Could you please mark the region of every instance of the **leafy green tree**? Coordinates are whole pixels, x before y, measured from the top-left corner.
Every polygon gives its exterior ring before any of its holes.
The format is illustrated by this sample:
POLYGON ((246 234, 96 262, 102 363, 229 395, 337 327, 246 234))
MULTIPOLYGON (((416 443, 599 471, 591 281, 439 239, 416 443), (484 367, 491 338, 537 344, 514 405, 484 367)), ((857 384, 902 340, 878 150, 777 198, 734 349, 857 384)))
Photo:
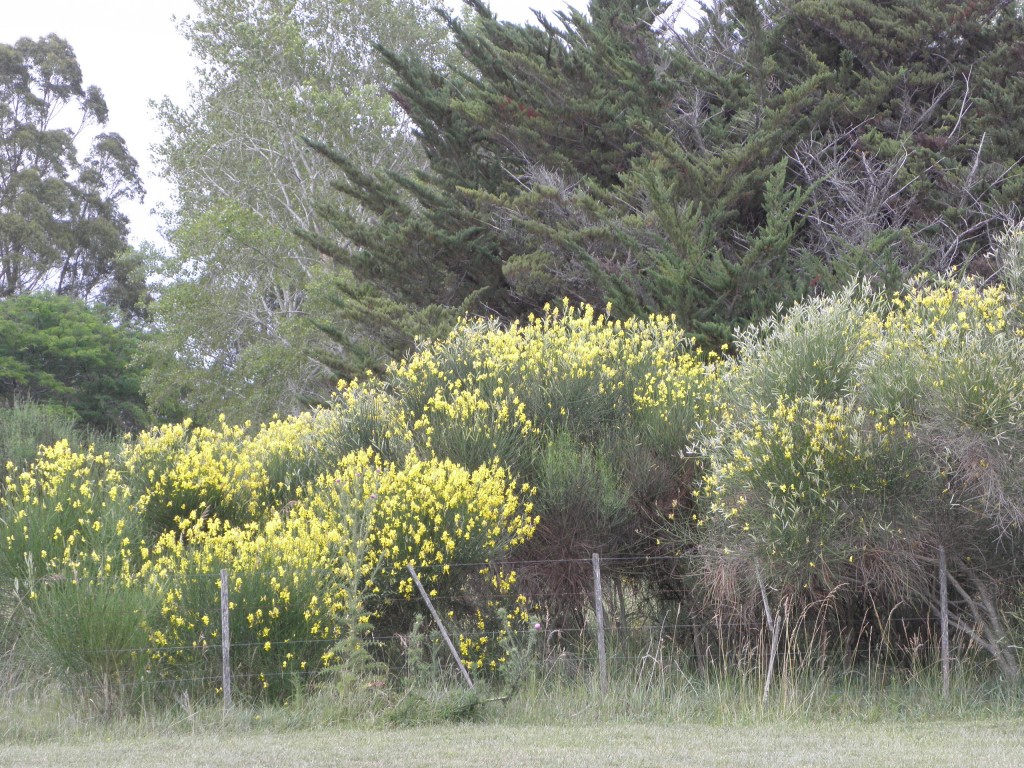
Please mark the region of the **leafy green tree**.
POLYGON ((100 308, 90 308, 81 299, 45 293, 11 296, 0 301, 0 401, 9 405, 24 400, 64 407, 84 425, 110 432, 120 432, 141 427, 146 421, 145 403, 140 388, 140 373, 134 362, 138 344, 135 332, 128 328, 111 325, 109 313, 100 308))
POLYGON ((314 201, 328 189, 333 166, 304 143, 303 138, 332 144, 362 165, 407 170, 423 162, 403 120, 382 87, 386 68, 377 62, 370 45, 376 38, 431 61, 444 50, 443 30, 417 0, 265 0, 199 0, 197 14, 184 20, 180 28, 200 64, 190 102, 182 107, 165 100, 158 109, 166 135, 158 150, 165 174, 177 191, 176 206, 168 218, 174 255, 165 268, 173 280, 153 308, 161 332, 149 346, 146 390, 160 409, 173 412, 178 407, 201 419, 223 412, 245 419, 292 411, 330 391, 336 378, 319 358, 345 356, 348 350, 333 346, 317 326, 333 326, 331 303, 318 299, 321 286, 332 279, 336 269, 292 232, 297 228, 319 230, 323 225, 314 212, 314 201))
POLYGON ((144 275, 139 274, 139 258, 127 244, 128 220, 118 207, 123 200, 142 198, 143 191, 136 163, 118 133, 97 132, 84 159, 78 160, 75 141, 86 132, 93 132, 107 123, 108 111, 101 92, 96 86, 84 87, 81 70, 69 43, 53 34, 35 41, 24 37, 12 45, 0 44, 0 298, 43 290, 90 300, 105 300, 135 314, 145 291, 144 275))

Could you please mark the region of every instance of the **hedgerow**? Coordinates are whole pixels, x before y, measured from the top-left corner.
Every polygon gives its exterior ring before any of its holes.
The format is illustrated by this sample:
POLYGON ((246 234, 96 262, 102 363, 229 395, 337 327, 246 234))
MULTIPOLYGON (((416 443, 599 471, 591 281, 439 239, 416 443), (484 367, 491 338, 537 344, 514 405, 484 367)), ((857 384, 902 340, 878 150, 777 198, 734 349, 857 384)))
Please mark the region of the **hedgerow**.
MULTIPOLYGON (((912 281, 898 294, 874 293, 866 283, 795 306, 738 335, 732 350, 700 351, 670 317, 613 321, 595 309, 564 304, 510 328, 468 319, 443 340, 427 342, 381 377, 344 383, 329 406, 261 425, 162 425, 125 440, 119 451, 73 450, 65 441, 43 449, 28 470, 9 466, 0 513, 0 578, 14 587, 39 641, 67 657, 68 638, 40 628, 73 605, 96 606, 95 626, 121 595, 147 646, 134 631, 99 632, 121 661, 72 659, 88 675, 187 680, 208 691, 217 687, 221 568, 230 573, 231 629, 241 690, 286 697, 300 680, 364 654, 393 663, 379 637, 412 633, 422 612, 408 569, 411 564, 447 616, 472 669, 496 673, 507 662, 512 635, 538 613, 582 621, 590 601, 590 552, 607 556, 609 578, 656 602, 684 601, 693 616, 741 615, 753 629, 770 608, 831 616, 828 633, 847 644, 872 616, 907 605, 924 620, 933 615, 937 552, 946 553, 955 584, 954 619, 1012 675, 1017 662, 1000 616, 1019 601, 1021 568, 1014 554, 1024 520, 1024 332, 1011 279, 1006 287, 953 275, 912 281)), ((741 631, 719 643, 752 643, 741 631)))

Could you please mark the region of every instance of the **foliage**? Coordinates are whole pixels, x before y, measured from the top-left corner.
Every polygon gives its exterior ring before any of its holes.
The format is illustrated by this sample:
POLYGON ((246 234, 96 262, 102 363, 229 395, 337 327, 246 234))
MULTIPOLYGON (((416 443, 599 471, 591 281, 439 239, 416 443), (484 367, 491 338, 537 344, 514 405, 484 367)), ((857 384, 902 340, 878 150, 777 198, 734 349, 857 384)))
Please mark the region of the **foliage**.
POLYGON ((62 439, 67 439, 73 448, 78 449, 88 444, 94 436, 80 428, 76 419, 59 406, 37 404, 16 397, 8 406, 0 406, 0 465, 6 467, 9 462, 18 471, 24 470, 35 457, 40 446, 53 444, 62 439))
MULTIPOLYGON (((476 676, 511 685, 533 615, 544 615, 560 628, 585 627, 591 598, 590 553, 601 552, 605 577, 636 601, 690 614, 694 640, 716 658, 746 663, 773 621, 786 621, 786 658, 854 661, 858 652, 897 645, 884 616, 903 610, 926 630, 936 611, 936 564, 940 546, 949 560, 952 623, 960 635, 991 655, 1001 675, 1013 680, 1020 670, 1004 613, 1019 606, 1022 572, 1016 555, 1024 517, 1020 489, 1024 361, 1017 297, 1005 288, 955 274, 911 281, 899 292, 875 291, 865 284, 779 312, 741 335, 730 358, 704 352, 667 317, 623 321, 567 303, 504 329, 492 320, 463 321, 446 339, 427 343, 381 376, 342 384, 330 406, 260 425, 196 427, 186 422, 145 431, 109 455, 60 443, 41 451, 34 466, 9 476, 0 516, 0 571, 39 621, 81 588, 86 611, 97 589, 108 587, 141 612, 150 649, 144 673, 152 679, 216 680, 220 569, 228 570, 239 691, 286 698, 313 675, 409 662, 436 647, 415 640, 419 601, 406 566, 413 564, 476 676), (721 622, 717 639, 695 637, 707 616, 721 622), (406 639, 404 652, 388 639, 406 639)), ((1010 274, 1017 251, 1010 233, 997 266, 1010 274)))
MULTIPOLYGON (((589 601, 591 552, 612 556, 663 553, 660 534, 666 519, 688 505, 697 467, 686 453, 699 424, 714 418, 718 407, 716 355, 693 348, 693 341, 667 317, 614 321, 590 307, 577 308, 566 302, 526 321, 503 328, 493 322, 461 323, 445 340, 421 345, 417 353, 388 371, 396 397, 412 415, 413 436, 423 450, 474 466, 494 456, 537 489, 536 506, 542 522, 538 531, 517 553, 535 564, 520 571, 526 592, 539 603, 580 618, 589 601)), ((660 560, 654 559, 641 577, 655 583, 660 560)))
POLYGON ((310 232, 308 239, 353 274, 338 290, 356 324, 342 329, 349 344, 376 350, 378 357, 401 354, 424 327, 449 326, 465 311, 518 319, 565 296, 598 306, 611 302, 617 317, 671 312, 707 346, 727 341, 734 331, 804 297, 830 293, 863 275, 892 289, 921 269, 942 272, 992 248, 995 233, 1018 219, 1022 180, 1016 118, 1024 100, 1021 8, 1019 2, 862 2, 858 0, 774 3, 722 0, 702 5, 694 24, 673 26, 665 4, 620 0, 593 0, 586 15, 571 9, 522 27, 498 21, 483 2, 471 1, 472 19, 445 18, 461 58, 447 67, 388 53, 396 102, 410 117, 430 164, 427 172, 403 175, 376 171, 322 147, 344 175, 339 206, 322 209, 341 242, 310 232), (345 212, 354 202, 370 213, 362 218, 345 212))
POLYGON ((162 268, 172 282, 163 289, 153 312, 162 333, 148 338, 146 390, 159 412, 176 417, 181 413, 210 425, 222 411, 234 421, 267 419, 275 412, 292 413, 328 397, 335 379, 318 358, 344 356, 316 326, 335 326, 332 305, 321 297, 335 271, 293 233, 294 228, 320 229, 313 203, 327 191, 332 175, 329 163, 308 148, 303 139, 332 143, 361 164, 407 170, 419 166, 418 154, 384 92, 382 72, 369 47, 374 39, 386 39, 396 49, 433 59, 443 51, 443 33, 417 0, 382 0, 370 3, 347 0, 202 0, 179 27, 200 66, 188 104, 162 103, 158 109, 165 135, 157 151, 165 174, 177 190, 177 203, 170 215, 170 238, 175 254, 162 268))
POLYGON ((1012 554, 1021 536, 1019 477, 1022 354, 1015 299, 1003 288, 956 276, 910 282, 903 291, 887 295, 851 291, 811 303, 769 321, 742 339, 738 357, 722 375, 728 409, 725 417, 701 443, 709 459, 699 508, 683 538, 695 547, 699 573, 718 610, 758 613, 770 595, 796 612, 810 608, 828 617, 846 617, 833 631, 852 633, 902 604, 923 617, 935 609, 936 564, 940 547, 949 555, 954 593, 954 624, 991 653, 1004 676, 1015 678, 1018 667, 999 615, 1019 598, 1020 563, 1012 554), (874 613, 849 620, 869 606, 874 613))
POLYGON ((7 297, 0 302, 0 402, 12 403, 20 398, 64 409, 84 426, 112 433, 118 433, 143 426, 147 418, 140 386, 141 374, 135 362, 138 340, 132 329, 111 324, 109 314, 99 308, 91 309, 80 300, 65 296, 42 293, 7 297))
MULTIPOLYGON (((65 439, 51 446, 41 448, 37 459, 29 469, 5 480, 0 548, 0 571, 4 579, 17 581, 19 594, 32 596, 39 585, 51 580, 100 581, 130 574, 136 560, 134 552, 139 543, 141 520, 131 509, 109 454, 72 450, 65 439)), ((14 464, 8 464, 7 472, 14 471, 14 464)))
MULTIPOLYGON (((129 592, 143 591, 161 610, 145 619, 148 636, 158 647, 147 669, 158 678, 188 670, 199 680, 211 674, 219 596, 216 574, 223 567, 232 572, 233 637, 247 652, 240 661, 243 689, 286 695, 296 680, 329 664, 344 663, 366 650, 386 656, 386 649, 364 644, 366 631, 402 632, 415 622, 415 596, 405 566, 414 563, 426 588, 435 594, 476 672, 499 676, 511 652, 505 645, 528 621, 532 603, 553 598, 540 571, 525 574, 503 565, 512 556, 576 555, 579 547, 601 546, 608 552, 657 551, 660 526, 686 492, 675 473, 690 462, 679 457, 698 421, 713 417, 717 376, 668 317, 622 323, 568 304, 510 329, 468 320, 445 341, 428 344, 381 379, 341 385, 331 406, 259 425, 196 427, 188 421, 156 427, 127 440, 113 456, 62 444, 42 452, 33 467, 10 479, 3 518, 5 573, 37 597, 69 574, 86 586, 111 578, 129 592), (543 536, 531 550, 541 519, 543 536)), ((567 610, 579 611, 587 592, 581 581, 561 597, 567 610)))
POLYGON ((151 662, 145 649, 149 641, 145 627, 160 605, 148 595, 114 581, 77 580, 57 582, 40 591, 31 602, 31 614, 27 636, 33 643, 36 662, 61 671, 62 683, 82 700, 91 702, 102 715, 134 711, 146 695, 146 668, 151 662))
POLYGON ((100 298, 130 314, 139 313, 146 286, 137 268, 139 257, 127 247, 128 220, 118 207, 123 200, 140 199, 143 194, 136 163, 119 134, 101 132, 96 134, 85 160, 77 159, 75 141, 84 131, 103 127, 109 115, 102 93, 96 86, 84 87, 80 67, 69 43, 53 34, 35 41, 24 37, 12 45, 0 43, 0 203, 0 298, 45 290, 89 300, 100 298))
POLYGON ((501 24, 482 2, 468 2, 473 18, 463 21, 441 11, 460 56, 447 67, 389 50, 380 51, 395 72, 392 90, 397 103, 410 119, 430 165, 426 172, 400 175, 360 165, 329 145, 317 145, 345 176, 337 186, 345 203, 321 207, 326 220, 343 238, 341 245, 327 233, 306 232, 307 239, 352 275, 336 289, 347 310, 346 343, 367 350, 377 361, 402 353, 419 333, 434 335, 451 327, 461 313, 485 310, 506 318, 521 317, 565 296, 599 305, 606 297, 594 291, 577 289, 575 270, 555 288, 532 293, 514 274, 515 258, 523 262, 548 258, 495 224, 504 216, 473 203, 473 192, 495 194, 520 188, 529 169, 549 161, 552 173, 571 170, 609 182, 641 151, 639 138, 656 117, 659 94, 622 86, 641 80, 659 90, 656 45, 644 27, 658 15, 645 2, 596 3, 592 22, 577 12, 563 18, 565 30, 501 24), (356 202, 366 214, 355 216, 350 203, 356 202))
MULTIPOLYGON (((14 580, 27 603, 39 640, 66 656, 65 635, 51 636, 49 622, 73 603, 86 610, 94 588, 124 591, 122 602, 159 606, 142 622, 153 650, 145 661, 145 673, 158 679, 190 673, 199 682, 214 672, 220 592, 217 574, 222 567, 232 572, 233 632, 241 692, 289 695, 297 681, 358 650, 369 625, 399 629, 411 620, 413 591, 405 566, 416 563, 429 590, 451 594, 466 587, 465 573, 456 579, 452 564, 492 562, 532 533, 536 523, 529 514, 528 487, 517 485, 497 462, 470 470, 440 459, 418 460, 413 453, 396 465, 367 448, 331 458, 310 455, 338 444, 318 439, 314 414, 268 424, 256 436, 224 424, 217 430, 178 425, 143 432, 116 456, 72 451, 65 441, 42 451, 32 468, 8 479, 0 526, 3 579, 14 580), (322 463, 334 468, 316 475, 322 463)), ((477 581, 497 584, 512 603, 515 573, 499 569, 477 574, 477 581)), ((97 637, 116 634, 118 613, 93 628, 97 637)), ((339 428, 320 413, 319 424, 327 435, 336 435, 339 428)), ((114 675, 97 661, 95 675, 114 675)))

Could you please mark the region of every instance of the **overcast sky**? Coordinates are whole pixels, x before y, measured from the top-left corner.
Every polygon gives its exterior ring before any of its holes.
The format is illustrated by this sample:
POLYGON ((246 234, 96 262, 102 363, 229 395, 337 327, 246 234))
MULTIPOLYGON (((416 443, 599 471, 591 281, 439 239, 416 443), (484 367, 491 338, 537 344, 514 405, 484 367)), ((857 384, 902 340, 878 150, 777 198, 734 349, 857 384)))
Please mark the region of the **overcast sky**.
MULTIPOLYGON (((104 93, 111 115, 106 129, 123 135, 133 156, 140 162, 147 193, 144 204, 124 207, 132 221, 132 241, 146 240, 163 245, 158 235, 159 219, 151 213, 157 206, 170 204, 169 189, 156 175, 151 158, 151 146, 160 140, 159 128, 149 103, 169 96, 177 105, 186 103, 193 67, 188 48, 172 20, 196 12, 191 0, 4 0, 0 21, 0 42, 11 44, 23 36, 37 38, 54 32, 69 41, 75 51, 86 85, 97 85, 104 93)), ((490 6, 500 19, 519 22, 533 18, 531 7, 546 12, 567 8, 566 0, 491 0, 490 6)), ((585 0, 569 3, 585 7, 585 0)))

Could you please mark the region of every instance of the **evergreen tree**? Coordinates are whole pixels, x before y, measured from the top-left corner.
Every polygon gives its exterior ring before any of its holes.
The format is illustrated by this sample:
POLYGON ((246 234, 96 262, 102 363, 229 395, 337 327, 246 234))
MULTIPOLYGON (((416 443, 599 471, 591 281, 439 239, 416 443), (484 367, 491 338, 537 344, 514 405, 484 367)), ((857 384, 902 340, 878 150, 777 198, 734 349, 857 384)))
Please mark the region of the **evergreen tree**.
POLYGON ((502 227, 500 211, 478 195, 515 195, 528 175, 546 165, 615 186, 619 174, 643 153, 646 130, 662 112, 670 91, 659 94, 650 87, 658 79, 658 41, 649 30, 661 9, 636 0, 595 3, 589 19, 576 11, 556 14, 559 26, 542 18, 542 28, 501 23, 480 0, 471 0, 472 18, 463 21, 439 9, 462 59, 444 70, 429 62, 380 50, 395 71, 394 97, 410 118, 431 166, 415 176, 361 169, 342 154, 322 145, 318 148, 333 159, 345 176, 336 189, 373 215, 359 218, 349 206, 324 205, 321 210, 341 239, 307 233, 307 239, 345 268, 346 280, 338 282, 339 300, 348 321, 343 330, 347 343, 362 342, 365 362, 381 363, 408 347, 415 335, 436 333, 461 312, 491 312, 514 317, 535 304, 517 290, 515 260, 524 250, 519 233, 502 227), (625 72, 636 89, 620 87, 625 72))
POLYGON ((468 0, 473 17, 464 21, 443 13, 462 60, 447 68, 384 52, 396 75, 392 94, 411 119, 431 167, 412 176, 361 169, 340 153, 320 147, 342 170, 341 199, 355 200, 374 215, 359 220, 340 205, 320 209, 337 234, 306 237, 346 269, 338 296, 350 314, 342 332, 382 360, 405 349, 415 333, 429 332, 461 312, 491 312, 515 318, 563 295, 599 304, 611 301, 616 314, 673 313, 705 341, 717 343, 774 308, 865 274, 890 283, 913 271, 970 262, 1005 225, 1018 219, 1022 183, 1017 116, 1023 107, 1024 25, 1019 1, 987 0, 965 4, 945 0, 873 2, 866 0, 723 0, 708 5, 694 30, 676 30, 664 21, 665 7, 635 0, 592 0, 588 16, 571 10, 527 27, 499 22, 481 0, 468 0))

